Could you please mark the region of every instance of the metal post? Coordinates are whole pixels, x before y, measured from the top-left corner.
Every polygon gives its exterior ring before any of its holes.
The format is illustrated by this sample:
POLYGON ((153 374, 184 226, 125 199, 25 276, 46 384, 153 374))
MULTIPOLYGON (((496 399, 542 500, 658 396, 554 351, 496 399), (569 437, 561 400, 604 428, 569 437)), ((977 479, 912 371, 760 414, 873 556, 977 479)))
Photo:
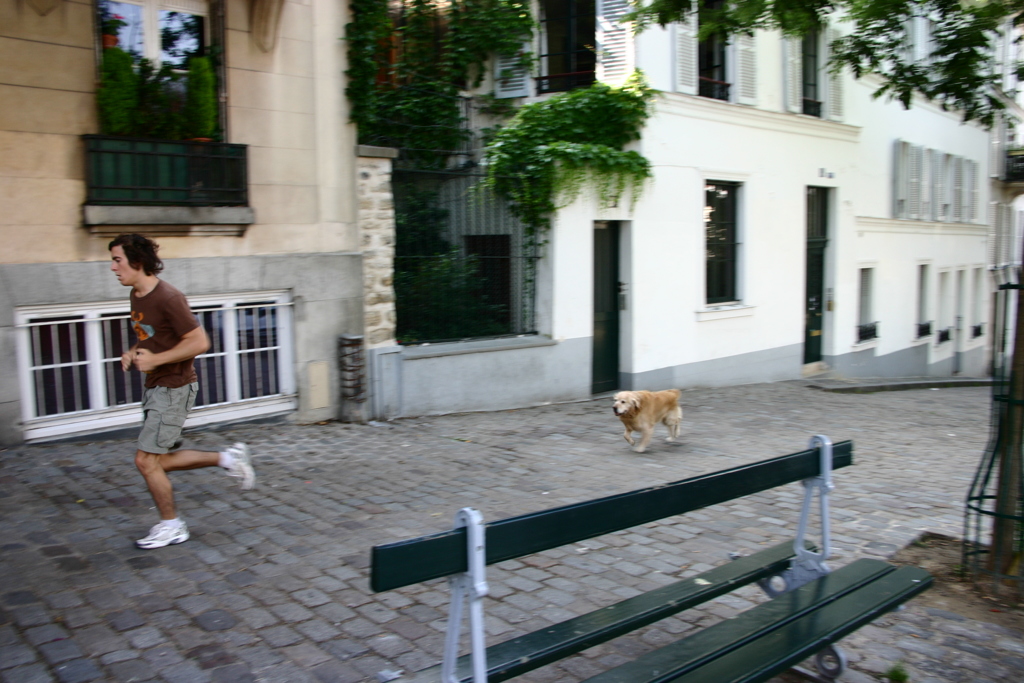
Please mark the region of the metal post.
POLYGON ((468 597, 473 683, 487 683, 486 649, 482 600, 489 592, 486 576, 485 529, 482 516, 478 510, 468 507, 460 510, 455 516, 454 528, 467 528, 467 572, 450 577, 452 593, 445 643, 441 680, 445 683, 459 683, 456 669, 461 629, 463 599, 468 597))

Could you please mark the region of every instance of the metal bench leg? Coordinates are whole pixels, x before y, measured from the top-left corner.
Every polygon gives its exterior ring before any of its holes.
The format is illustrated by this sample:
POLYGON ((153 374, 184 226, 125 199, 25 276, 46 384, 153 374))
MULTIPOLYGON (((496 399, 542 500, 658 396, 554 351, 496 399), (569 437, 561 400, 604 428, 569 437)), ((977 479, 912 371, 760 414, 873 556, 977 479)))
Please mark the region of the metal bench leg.
POLYGON ((469 613, 473 683, 487 683, 486 649, 482 600, 489 593, 486 578, 485 545, 485 529, 482 516, 479 511, 469 507, 461 509, 456 515, 454 526, 467 528, 467 557, 468 571, 451 577, 449 581, 452 593, 447 627, 441 678, 443 683, 459 683, 456 669, 461 629, 463 601, 469 599, 469 613))
POLYGON ((819 449, 821 463, 819 476, 806 479, 802 482, 805 492, 797 534, 794 544, 795 557, 789 568, 777 575, 758 581, 758 585, 772 598, 791 591, 829 573, 831 569, 824 563, 830 553, 829 494, 834 488, 831 477, 832 467, 832 444, 830 439, 823 435, 816 435, 810 439, 810 447, 819 449), (805 541, 815 490, 819 495, 819 511, 821 530, 821 552, 812 552, 806 548, 805 541), (776 585, 780 579, 785 585, 776 585))
POLYGON ((846 669, 847 661, 846 655, 837 645, 833 644, 824 648, 815 655, 814 662, 819 674, 795 665, 791 670, 807 680, 817 683, 834 683, 846 669))

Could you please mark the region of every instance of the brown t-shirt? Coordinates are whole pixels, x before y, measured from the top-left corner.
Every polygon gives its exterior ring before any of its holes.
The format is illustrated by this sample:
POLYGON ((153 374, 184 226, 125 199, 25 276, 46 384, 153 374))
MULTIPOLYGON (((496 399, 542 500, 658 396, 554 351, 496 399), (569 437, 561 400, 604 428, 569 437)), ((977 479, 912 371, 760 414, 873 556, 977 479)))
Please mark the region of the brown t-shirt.
MULTIPOLYGON (((157 286, 144 297, 137 296, 133 288, 130 297, 132 326, 138 341, 138 347, 156 353, 167 351, 177 345, 185 334, 197 328, 199 324, 184 295, 174 287, 159 279, 157 286)), ((184 386, 197 380, 192 358, 178 362, 162 365, 147 374, 145 384, 147 388, 158 386, 174 388, 184 386)))

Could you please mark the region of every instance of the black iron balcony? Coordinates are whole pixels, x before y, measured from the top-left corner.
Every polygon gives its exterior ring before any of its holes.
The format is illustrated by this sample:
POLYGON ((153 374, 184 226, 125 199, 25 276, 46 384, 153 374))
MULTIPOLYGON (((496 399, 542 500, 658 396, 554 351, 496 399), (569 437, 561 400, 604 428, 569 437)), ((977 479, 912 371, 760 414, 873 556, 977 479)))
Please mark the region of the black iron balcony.
POLYGON ((180 140, 172 141, 93 135, 85 135, 86 160, 87 204, 100 205, 227 206, 244 206, 248 205, 247 184, 247 145, 180 140))
POLYGON ((974 339, 982 336, 984 332, 984 323, 980 323, 972 326, 972 339, 974 339))
POLYGON ((595 72, 592 70, 588 71, 572 72, 536 77, 538 93, 565 92, 578 88, 588 86, 595 82, 595 72))
POLYGON ((716 80, 704 77, 699 77, 698 82, 699 87, 698 92, 700 96, 725 101, 729 101, 729 95, 730 83, 716 80))
POLYGON ((874 322, 872 323, 857 325, 857 339, 858 343, 868 341, 878 337, 878 330, 879 322, 874 322))
POLYGON ((937 344, 940 344, 951 341, 952 331, 953 327, 948 327, 938 331, 937 344))
POLYGON ((1017 150, 1007 152, 1005 168, 1005 180, 1009 182, 1024 181, 1024 150, 1017 150))
POLYGON ((802 111, 803 114, 821 118, 822 103, 823 102, 807 98, 803 98, 802 111))
POLYGON ((917 329, 917 337, 918 339, 932 335, 932 321, 925 322, 917 323, 916 327, 917 329))

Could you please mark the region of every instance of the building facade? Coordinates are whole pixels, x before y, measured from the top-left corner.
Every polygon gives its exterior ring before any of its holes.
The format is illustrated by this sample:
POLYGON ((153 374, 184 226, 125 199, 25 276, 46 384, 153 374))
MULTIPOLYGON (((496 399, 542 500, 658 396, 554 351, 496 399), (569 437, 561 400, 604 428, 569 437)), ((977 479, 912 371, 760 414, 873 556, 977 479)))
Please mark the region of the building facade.
POLYGON ((121 232, 138 232, 157 239, 166 268, 162 276, 185 293, 214 344, 196 363, 203 388, 189 425, 280 415, 306 422, 340 415, 337 336, 363 334, 363 248, 358 231, 355 138, 343 93, 345 4, 339 2, 270 0, 3 0, 0 4, 0 258, 0 443, 58 438, 137 424, 141 384, 138 373, 122 373, 116 358, 133 341, 128 328, 128 294, 109 273, 108 241, 121 232), (214 140, 103 135, 96 96, 111 84, 103 54, 118 48, 138 74, 143 57, 160 68, 167 83, 183 83, 193 72, 186 56, 207 56, 215 71, 217 131, 214 140))
MULTIPOLYGON (((841 25, 797 41, 766 30, 749 37, 698 39, 696 20, 634 34, 620 19, 628 9, 626 2, 599 0, 593 5, 544 0, 537 4, 539 27, 530 46, 537 58, 535 73, 510 73, 510 62, 495 65, 494 94, 524 104, 598 80, 619 85, 638 67, 658 94, 641 139, 632 146, 651 162, 654 176, 637 202, 608 208, 586 194, 556 214, 536 271, 536 334, 382 349, 375 357, 378 415, 404 415, 511 407, 582 398, 610 389, 658 389, 784 380, 826 373, 842 377, 986 375, 991 282, 988 270, 993 217, 1005 203, 991 132, 929 102, 916 99, 911 110, 871 95, 880 82, 827 71, 828 47, 841 25)), ((927 37, 919 34, 920 59, 927 59, 927 37)))

